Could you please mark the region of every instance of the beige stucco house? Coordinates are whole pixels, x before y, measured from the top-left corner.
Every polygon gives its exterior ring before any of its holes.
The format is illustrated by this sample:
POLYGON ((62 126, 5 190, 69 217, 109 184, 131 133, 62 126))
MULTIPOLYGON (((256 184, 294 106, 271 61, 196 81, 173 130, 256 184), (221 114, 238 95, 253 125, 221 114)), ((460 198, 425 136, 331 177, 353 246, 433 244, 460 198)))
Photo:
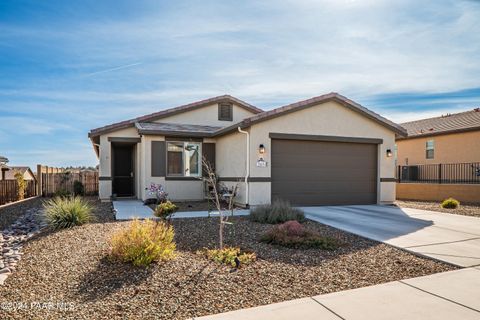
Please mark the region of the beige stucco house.
POLYGON ((35 174, 32 171, 29 167, 25 166, 5 166, 2 168, 2 173, 0 176, 0 180, 15 180, 15 176, 16 172, 19 172, 23 174, 24 180, 29 181, 36 180, 35 174))
POLYGON ((283 198, 298 206, 388 203, 395 201, 394 159, 392 155, 396 137, 405 136, 406 132, 403 128, 358 104, 336 93, 330 93, 268 111, 264 111, 229 95, 216 97, 91 130, 89 135, 99 159, 100 187, 100 198, 104 200, 122 196, 143 199, 149 196, 146 189, 151 183, 162 184, 172 200, 202 200, 205 194, 202 173, 201 157, 205 158, 213 165, 220 180, 228 186, 238 184, 239 190, 236 200, 241 205, 255 205, 269 203, 276 198, 283 198))

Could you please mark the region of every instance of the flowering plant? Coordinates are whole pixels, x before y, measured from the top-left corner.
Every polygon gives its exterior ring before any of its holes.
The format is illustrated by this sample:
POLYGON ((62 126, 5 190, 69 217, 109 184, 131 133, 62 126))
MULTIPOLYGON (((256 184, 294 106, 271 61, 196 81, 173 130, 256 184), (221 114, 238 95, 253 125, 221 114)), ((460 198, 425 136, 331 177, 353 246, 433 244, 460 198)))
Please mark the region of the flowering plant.
POLYGON ((168 194, 164 189, 162 185, 160 184, 151 183, 149 188, 146 188, 147 192, 148 190, 148 195, 155 198, 157 202, 158 203, 162 203, 166 201, 167 201, 168 194))

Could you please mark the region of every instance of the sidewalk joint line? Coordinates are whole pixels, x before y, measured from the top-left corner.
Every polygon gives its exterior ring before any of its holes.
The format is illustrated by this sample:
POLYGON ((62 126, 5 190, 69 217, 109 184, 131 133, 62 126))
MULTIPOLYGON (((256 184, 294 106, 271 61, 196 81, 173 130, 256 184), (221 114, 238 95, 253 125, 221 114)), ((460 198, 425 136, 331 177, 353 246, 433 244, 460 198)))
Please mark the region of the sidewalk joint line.
POLYGON ((418 245, 408 246, 404 248, 414 248, 428 246, 442 245, 447 244, 463 242, 472 240, 476 240, 480 239, 480 237, 473 237, 475 238, 470 238, 466 239, 451 241, 447 242, 443 242, 427 244, 418 245))
POLYGON ((309 298, 311 299, 315 302, 319 304, 326 309, 339 318, 343 320, 347 320, 341 316, 320 302, 312 297, 309 298))
POLYGON ((480 313, 480 310, 478 310, 476 309, 463 304, 450 299, 436 294, 420 288, 405 282, 402 280, 399 281, 399 282, 413 288, 431 295, 458 305, 476 312, 480 313))
POLYGON ((449 254, 436 253, 432 252, 420 252, 421 254, 428 255, 446 256, 449 257, 463 258, 468 259, 480 259, 480 257, 465 256, 449 254))
POLYGON ((447 230, 458 233, 467 234, 472 235, 478 237, 480 236, 480 234, 476 233, 468 232, 450 228, 437 225, 434 224, 430 226, 436 228, 440 229, 447 230))

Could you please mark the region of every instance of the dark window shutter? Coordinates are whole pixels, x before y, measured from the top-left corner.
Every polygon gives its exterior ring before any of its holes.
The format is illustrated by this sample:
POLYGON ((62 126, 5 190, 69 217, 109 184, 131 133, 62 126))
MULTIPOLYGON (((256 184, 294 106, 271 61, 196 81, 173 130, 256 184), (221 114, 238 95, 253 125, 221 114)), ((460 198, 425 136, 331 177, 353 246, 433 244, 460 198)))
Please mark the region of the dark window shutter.
POLYGON ((151 163, 152 161, 151 167, 152 171, 151 175, 154 177, 164 177, 166 172, 166 145, 164 141, 152 141, 151 148, 151 163))
POLYGON ((218 119, 222 121, 233 121, 233 105, 229 103, 220 103, 218 106, 218 119))
MULTIPOLYGON (((203 143, 202 149, 202 153, 205 160, 209 163, 211 163, 210 164, 214 171, 215 169, 215 143, 203 143)), ((206 176, 206 171, 204 166, 202 166, 203 168, 203 175, 206 176)))

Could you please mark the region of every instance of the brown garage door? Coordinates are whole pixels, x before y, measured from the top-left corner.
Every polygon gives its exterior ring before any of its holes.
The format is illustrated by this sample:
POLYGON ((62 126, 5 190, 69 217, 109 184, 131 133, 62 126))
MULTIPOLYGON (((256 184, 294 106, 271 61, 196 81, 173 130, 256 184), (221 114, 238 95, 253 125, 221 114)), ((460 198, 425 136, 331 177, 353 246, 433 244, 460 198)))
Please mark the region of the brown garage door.
POLYGON ((294 205, 304 206, 321 205, 337 205, 374 204, 377 200, 377 144, 312 141, 288 140, 272 139, 272 199, 281 198, 289 201, 294 205))

